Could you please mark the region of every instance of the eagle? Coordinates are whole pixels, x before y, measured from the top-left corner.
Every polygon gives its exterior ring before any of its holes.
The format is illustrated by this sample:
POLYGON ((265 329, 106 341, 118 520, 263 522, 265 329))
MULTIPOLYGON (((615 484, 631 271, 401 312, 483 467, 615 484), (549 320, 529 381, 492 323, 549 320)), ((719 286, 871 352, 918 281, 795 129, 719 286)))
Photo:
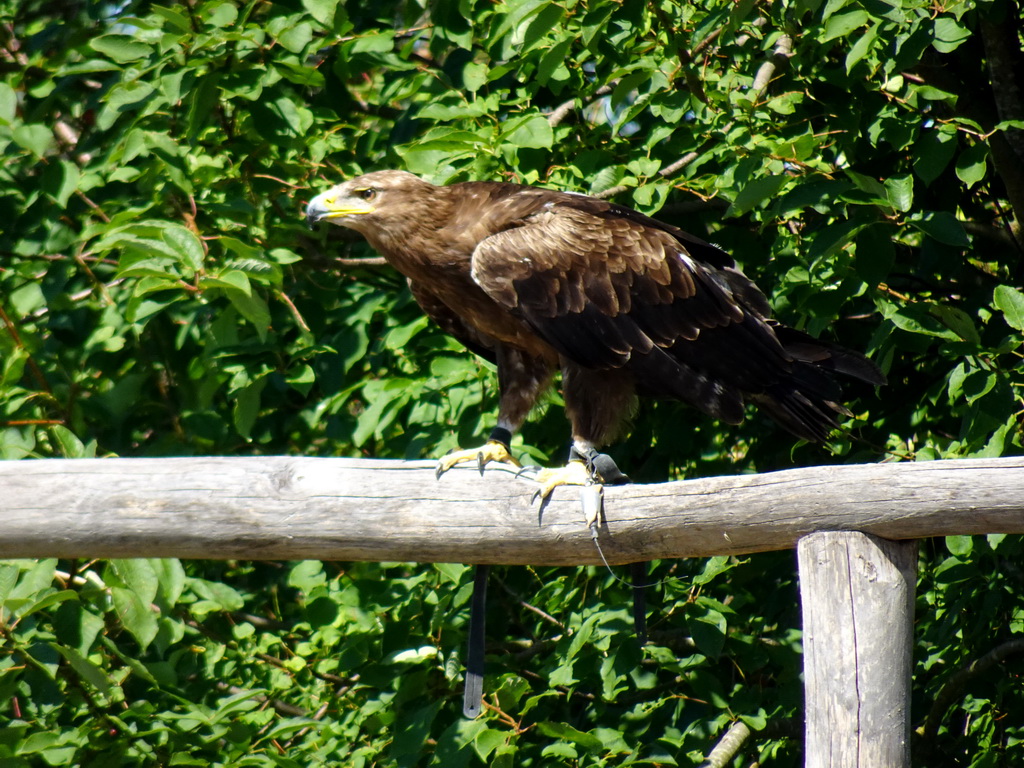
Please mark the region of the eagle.
MULTIPOLYGON (((558 485, 629 482, 613 460, 598 450, 622 432, 637 397, 673 398, 731 425, 743 420, 746 402, 756 404, 790 433, 809 441, 823 441, 839 426, 837 415, 848 415, 836 375, 880 386, 886 381, 879 369, 864 356, 774 321, 766 298, 723 249, 634 210, 586 195, 503 182, 463 182, 440 187, 404 171, 386 170, 357 176, 313 197, 305 211, 311 225, 323 220, 357 231, 406 278, 415 300, 439 327, 497 366, 499 401, 497 423, 483 447, 453 452, 438 461, 437 476, 458 464, 475 462, 482 473, 487 462, 517 463, 510 453, 510 440, 559 371, 572 440, 568 464, 536 473, 542 503, 558 485)), ((471 606, 463 711, 470 718, 480 715, 484 664, 484 610, 488 565, 477 565, 471 606)), ((641 644, 645 642, 643 563, 632 566, 635 629, 641 644)))
POLYGON ((741 422, 748 402, 756 405, 792 434, 807 441, 823 441, 838 428, 837 415, 848 415, 836 374, 877 386, 886 383, 880 369, 864 356, 774 321, 767 298, 724 250, 676 227, 617 204, 581 194, 502 182, 474 181, 438 186, 405 171, 382 170, 355 177, 313 197, 305 211, 310 225, 324 220, 357 231, 407 279, 413 296, 429 318, 471 350, 496 364, 500 397, 496 425, 483 447, 454 452, 439 460, 438 475, 459 463, 514 462, 509 442, 559 371, 572 441, 568 465, 538 474, 543 499, 558 485, 629 480, 600 449, 621 434, 637 397, 673 398, 729 425, 741 422))

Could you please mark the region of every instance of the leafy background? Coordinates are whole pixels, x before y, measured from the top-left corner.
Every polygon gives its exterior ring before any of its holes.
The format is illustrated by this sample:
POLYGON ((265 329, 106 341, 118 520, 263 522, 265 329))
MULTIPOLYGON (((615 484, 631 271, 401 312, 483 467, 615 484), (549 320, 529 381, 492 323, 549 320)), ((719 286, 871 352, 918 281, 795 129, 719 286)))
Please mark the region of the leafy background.
MULTIPOLYGON (((647 481, 828 463, 996 456, 1021 453, 1024 163, 1020 5, 1012 2, 802 0, 771 3, 453 0, 380 2, 193 0, 185 3, 0 0, 0 453, 4 458, 284 454, 431 457, 487 434, 495 408, 495 373, 423 321, 400 278, 342 230, 307 232, 301 206, 317 191, 358 172, 400 166, 440 182, 502 178, 601 195, 660 217, 727 247, 765 290, 783 321, 870 353, 889 374, 886 390, 850 392, 855 418, 828 449, 796 444, 756 415, 739 427, 717 424, 665 402, 646 406, 614 456, 635 478, 647 481)), ((133 561, 0 563, 0 765, 109 765, 698 765, 733 722, 753 730, 730 766, 800 764, 800 630, 792 552, 748 557, 656 562, 649 646, 630 642, 629 591, 600 569, 509 568, 497 573, 491 593, 487 714, 472 723, 460 717, 461 666, 471 575, 463 565, 133 561)), ((916 761, 933 766, 1004 766, 1024 759, 1022 539, 994 535, 922 543, 913 710, 916 761)), ((513 446, 533 462, 561 462, 567 433, 556 392, 513 446)))

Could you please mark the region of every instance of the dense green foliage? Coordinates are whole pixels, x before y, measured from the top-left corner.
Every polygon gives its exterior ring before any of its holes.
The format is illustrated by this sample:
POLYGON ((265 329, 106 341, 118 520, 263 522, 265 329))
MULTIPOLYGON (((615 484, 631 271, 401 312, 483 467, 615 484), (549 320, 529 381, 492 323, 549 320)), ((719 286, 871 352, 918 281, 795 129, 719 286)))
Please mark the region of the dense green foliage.
MULTIPOLYGON (((422 457, 473 444, 490 429, 495 403, 494 372, 423 321, 402 280, 342 231, 305 231, 301 205, 314 192, 357 172, 398 166, 441 181, 506 178, 607 196, 679 225, 732 251, 787 323, 871 353, 890 377, 885 391, 851 391, 849 431, 826 449, 794 442, 763 417, 732 428, 665 402, 644 406, 628 439, 610 452, 635 479, 648 480, 837 462, 979 457, 1021 452, 1024 173, 1019 7, 1010 1, 840 0, 761 3, 583 0, 437 1, 205 0, 177 3, 0 0, 0 457, 281 454, 422 457)), ((651 595, 652 643, 642 649, 630 640, 629 591, 599 569, 503 569, 492 588, 487 713, 475 722, 460 718, 461 663, 471 576, 465 566, 147 561, 0 563, 0 765, 443 765, 696 765, 735 719, 756 730, 734 765, 798 765, 800 728, 799 619, 792 553, 655 564, 665 583, 651 595)), ((1019 677, 991 667, 954 679, 965 664, 1024 635, 1022 541, 997 535, 923 544, 912 719, 929 766, 1000 766, 1022 761, 1024 696, 1019 677)), ((561 462, 567 433, 557 393, 513 446, 535 462, 561 462)))

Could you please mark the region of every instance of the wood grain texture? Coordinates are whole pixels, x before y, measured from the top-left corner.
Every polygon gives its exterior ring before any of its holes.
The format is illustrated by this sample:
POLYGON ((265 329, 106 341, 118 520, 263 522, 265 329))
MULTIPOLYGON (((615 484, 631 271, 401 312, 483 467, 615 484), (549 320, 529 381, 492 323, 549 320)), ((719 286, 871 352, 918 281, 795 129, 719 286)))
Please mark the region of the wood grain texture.
POLYGON ((803 625, 805 703, 805 768, 910 768, 909 735, 914 603, 918 543, 889 541, 856 532, 821 532, 800 539, 798 549, 803 625))
MULTIPOLYGON (((529 503, 536 484, 501 469, 488 469, 483 478, 474 469, 459 467, 435 481, 432 462, 289 457, 33 460, 0 462, 0 557, 158 557, 399 561, 574 565, 600 562, 583 519, 578 488, 559 488, 542 511, 529 503)), ((821 530, 859 530, 892 540, 953 534, 1024 533, 1024 458, 822 467, 660 484, 606 487, 601 543, 610 562, 622 564, 647 559, 748 553, 794 547, 799 537, 821 530)))

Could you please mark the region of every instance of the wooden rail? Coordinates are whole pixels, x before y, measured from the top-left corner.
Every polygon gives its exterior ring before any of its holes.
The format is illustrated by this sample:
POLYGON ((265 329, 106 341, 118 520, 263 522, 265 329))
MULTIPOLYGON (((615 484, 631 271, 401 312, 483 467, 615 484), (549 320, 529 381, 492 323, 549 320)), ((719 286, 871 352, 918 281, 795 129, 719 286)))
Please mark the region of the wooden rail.
MULTIPOLYGON (((910 685, 916 538, 957 534, 1024 533, 1024 458, 824 467, 660 484, 606 488, 600 539, 609 562, 746 553, 797 547, 804 623, 806 715, 805 764, 808 768, 909 768, 910 685)), ((147 557, 352 560, 577 565, 600 562, 581 510, 578 488, 560 488, 543 508, 532 504, 533 482, 500 469, 456 469, 436 481, 432 463, 277 457, 0 461, 0 557, 147 557)))
MULTIPOLYGON (((499 468, 480 474, 463 466, 435 481, 432 462, 286 457, 238 458, 83 459, 0 462, 0 557, 151 557, 400 561, 554 565, 596 564, 600 562, 584 522, 577 488, 559 488, 542 510, 530 501, 536 485, 499 468)), ((1024 533, 1024 457, 980 460, 819 467, 770 473, 606 488, 602 543, 609 562, 620 564, 651 559, 739 554, 796 547, 798 539, 813 532, 855 530, 894 540, 971 533, 1024 533)))

